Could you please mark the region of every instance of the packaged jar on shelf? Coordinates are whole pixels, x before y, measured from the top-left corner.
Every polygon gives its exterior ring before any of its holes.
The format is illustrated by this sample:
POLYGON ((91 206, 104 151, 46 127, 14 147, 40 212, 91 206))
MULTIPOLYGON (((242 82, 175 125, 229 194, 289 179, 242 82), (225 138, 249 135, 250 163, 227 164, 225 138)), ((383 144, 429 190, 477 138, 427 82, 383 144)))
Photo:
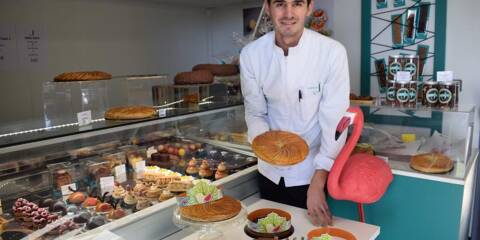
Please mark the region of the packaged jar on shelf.
POLYGON ((410 81, 409 84, 409 95, 410 93, 409 106, 412 107, 416 107, 417 99, 417 82, 415 81, 410 81))
POLYGON ((438 103, 438 83, 434 81, 427 81, 425 82, 424 82, 422 91, 423 95, 422 100, 422 105, 428 107, 436 107, 438 103))
POLYGON ((438 88, 438 101, 439 107, 444 108, 451 108, 455 107, 455 103, 456 89, 455 83, 453 81, 451 82, 440 82, 438 88))
POLYGON ((393 56, 389 56, 388 71, 388 80, 396 80, 396 74, 398 71, 402 71, 403 67, 403 57, 399 55, 391 55, 393 56))
POLYGON ((390 106, 394 106, 395 105, 396 95, 395 81, 393 80, 389 80, 387 83, 386 100, 386 105, 390 106))
POLYGON ((395 84, 396 93, 396 97, 395 106, 402 107, 406 107, 409 105, 410 97, 410 84, 407 80, 407 82, 398 82, 398 80, 395 84))
POLYGON ((418 79, 418 75, 419 57, 416 55, 408 55, 404 57, 404 62, 403 71, 407 71, 411 73, 410 74, 412 81, 417 81, 418 79))

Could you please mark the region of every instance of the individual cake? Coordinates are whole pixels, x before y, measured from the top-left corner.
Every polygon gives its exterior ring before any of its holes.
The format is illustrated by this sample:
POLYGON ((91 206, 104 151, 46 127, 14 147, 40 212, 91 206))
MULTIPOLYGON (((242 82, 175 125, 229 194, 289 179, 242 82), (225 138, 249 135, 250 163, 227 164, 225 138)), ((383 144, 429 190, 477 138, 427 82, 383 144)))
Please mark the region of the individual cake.
POLYGON ((157 185, 153 185, 145 192, 145 196, 150 200, 153 201, 157 200, 162 192, 162 188, 161 190, 157 185))
POLYGON ((143 182, 141 181, 137 181, 137 182, 134 188, 133 189, 133 194, 134 192, 135 196, 139 196, 143 194, 143 192, 147 191, 148 190, 148 186, 143 182))
POLYGON ((167 188, 170 192, 177 193, 185 192, 192 187, 193 187, 193 182, 192 184, 193 178, 194 177, 188 176, 182 176, 180 180, 181 181, 173 181, 168 184, 167 188))
POLYGON ((170 160, 169 154, 167 153, 158 153, 158 152, 152 154, 150 160, 148 161, 148 165, 152 165, 157 166, 161 168, 167 168, 167 169, 172 167, 172 163, 170 160))
POLYGON ((210 178, 213 174, 212 170, 211 170, 207 160, 203 160, 201 166, 200 164, 199 175, 202 178, 210 178))
POLYGON ((293 133, 275 130, 273 131, 269 131, 255 137, 252 143, 252 148, 255 154, 262 160, 274 165, 284 166, 293 165, 301 162, 305 159, 309 152, 309 148, 306 142, 299 136, 293 133))
POLYGON ((78 214, 78 215, 73 218, 73 220, 74 222, 79 224, 83 224, 88 222, 92 216, 90 212, 85 211, 78 214))
POLYGON ((150 205, 150 200, 149 202, 148 198, 144 197, 138 197, 137 199, 137 203, 135 207, 137 211, 139 211, 149 207, 150 205))
POLYGON ((121 206, 122 208, 127 209, 133 210, 134 209, 137 202, 136 196, 134 194, 130 187, 131 186, 127 186, 127 188, 125 196, 122 201, 121 206))
POLYGON ((86 195, 82 192, 77 192, 79 191, 75 192, 74 192, 68 196, 67 202, 72 204, 76 204, 78 205, 84 202, 86 198, 86 195))
POLYGON ((59 170, 54 173, 54 178, 56 185, 57 189, 61 189, 62 186, 71 184, 72 182, 72 178, 70 174, 65 170, 61 169, 63 170, 59 170))
POLYGON ((86 226, 86 229, 89 230, 94 229, 107 223, 107 222, 106 218, 100 215, 98 215, 93 217, 89 220, 89 221, 86 226))
POLYGON ((105 203, 101 203, 97 205, 95 210, 96 210, 97 213, 106 214, 112 211, 113 209, 113 208, 109 203, 103 202, 105 203))
POLYGON ((119 200, 123 199, 126 193, 125 189, 123 188, 119 182, 115 182, 115 185, 113 189, 112 196, 115 201, 119 201, 119 200))
POLYGON ((188 163, 186 170, 186 173, 190 175, 194 175, 198 173, 199 170, 197 166, 197 160, 194 158, 192 158, 188 163))
POLYGON ((174 79, 174 83, 177 85, 181 85, 200 84, 209 84, 213 83, 214 77, 210 70, 198 70, 197 71, 185 72, 181 72, 176 75, 174 79))
POLYGON ((228 174, 228 169, 226 167, 225 162, 222 162, 218 165, 217 170, 215 173, 215 178, 216 180, 221 179, 227 176, 228 176, 229 172, 228 174))
POLYGON ((55 213, 57 213, 61 215, 65 215, 67 211, 67 209, 66 204, 62 201, 58 201, 53 204, 53 207, 51 211, 55 213))
POLYGON ((88 197, 82 204, 82 206, 86 208, 87 209, 93 210, 100 202, 97 198, 93 197, 88 197))
POLYGON ((127 215, 126 211, 124 209, 120 208, 117 208, 115 209, 109 213, 108 218, 114 220, 119 219, 127 215))
POLYGON ((173 193, 171 193, 171 192, 167 190, 163 190, 160 196, 159 195, 159 199, 158 199, 160 202, 165 201, 169 199, 174 197, 173 193))
POLYGON ((47 210, 52 208, 54 203, 56 202, 54 200, 50 198, 46 198, 46 199, 41 200, 38 205, 39 207, 47 209, 47 210))

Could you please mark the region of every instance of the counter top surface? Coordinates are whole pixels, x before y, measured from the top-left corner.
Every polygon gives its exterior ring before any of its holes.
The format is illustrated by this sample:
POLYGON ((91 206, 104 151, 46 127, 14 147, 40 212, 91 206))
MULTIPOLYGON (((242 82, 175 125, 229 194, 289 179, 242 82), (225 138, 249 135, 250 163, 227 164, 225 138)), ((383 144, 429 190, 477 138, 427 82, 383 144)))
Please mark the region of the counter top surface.
MULTIPOLYGON (((289 238, 292 239, 295 237, 300 240, 303 235, 306 238, 308 232, 316 228, 318 228, 311 224, 308 218, 306 210, 299 208, 283 204, 262 199, 261 200, 257 194, 248 198, 243 201, 249 211, 251 211, 262 208, 276 208, 284 210, 288 212, 292 215, 292 224, 295 228, 295 233, 289 238)), ((380 233, 380 227, 378 226, 368 224, 359 222, 337 217, 334 217, 333 222, 333 227, 344 229, 352 233, 359 240, 373 240, 377 238, 380 233)), ((233 226, 223 230, 224 235, 223 239, 251 239, 245 234, 243 229, 244 225, 239 226, 233 226)), ((196 232, 183 238, 185 240, 196 240, 198 236, 196 232)), ((168 240, 179 239, 178 237, 182 238, 176 234, 167 238, 168 240)))

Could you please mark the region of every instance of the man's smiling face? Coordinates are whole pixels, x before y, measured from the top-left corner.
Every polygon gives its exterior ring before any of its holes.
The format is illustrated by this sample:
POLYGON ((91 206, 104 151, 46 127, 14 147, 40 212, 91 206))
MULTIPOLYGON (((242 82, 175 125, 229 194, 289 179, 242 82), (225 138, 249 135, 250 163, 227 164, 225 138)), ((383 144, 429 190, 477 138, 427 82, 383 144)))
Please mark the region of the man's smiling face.
POLYGON ((266 0, 270 2, 266 4, 266 9, 274 25, 276 33, 283 37, 289 38, 292 37, 301 36, 304 26, 306 17, 311 13, 313 6, 313 1, 309 3, 305 0, 266 0))

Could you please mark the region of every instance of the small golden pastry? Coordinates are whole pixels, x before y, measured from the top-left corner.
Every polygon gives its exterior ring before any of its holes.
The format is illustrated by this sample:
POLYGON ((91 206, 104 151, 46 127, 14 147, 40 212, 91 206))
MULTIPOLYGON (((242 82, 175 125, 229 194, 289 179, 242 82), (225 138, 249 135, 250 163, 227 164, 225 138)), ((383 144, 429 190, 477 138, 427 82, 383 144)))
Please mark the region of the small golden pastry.
POLYGON ((453 169, 454 164, 452 160, 446 156, 442 154, 438 153, 424 153, 426 154, 421 154, 413 156, 410 161, 410 167, 416 170, 427 173, 443 173, 448 172, 453 169))
POLYGON ((56 76, 54 79, 55 82, 62 82, 77 81, 81 81, 102 80, 107 80, 112 78, 112 75, 108 73, 101 71, 83 71, 79 72, 66 72, 56 76))
POLYGON ((122 208, 129 209, 133 209, 135 206, 137 202, 137 200, 130 186, 127 186, 127 188, 125 196, 123 199, 122 204, 121 203, 122 208))
POLYGON ((149 118, 155 116, 156 112, 156 111, 153 107, 147 106, 129 106, 125 107, 116 107, 108 109, 105 113, 104 116, 106 120, 129 120, 140 119, 149 118))
POLYGON ((138 211, 149 207, 150 205, 150 201, 145 197, 138 197, 137 199, 136 210, 138 211))
POLYGON ((208 178, 212 176, 213 174, 212 170, 211 170, 207 160, 203 160, 199 170, 199 176, 203 178, 208 178))
POLYGON ((126 193, 125 189, 123 188, 119 182, 115 182, 115 185, 113 189, 112 196, 115 200, 119 200, 124 198, 126 193))
POLYGON ((137 181, 137 182, 134 188, 133 187, 133 192, 135 196, 139 196, 148 189, 148 185, 147 187, 146 184, 141 181, 137 181))
POLYGON ((153 185, 146 191, 145 195, 147 198, 155 200, 159 197, 162 192, 162 189, 158 188, 158 186, 157 185, 153 185))
POLYGON ((363 153, 371 155, 375 155, 374 152, 373 145, 366 143, 358 143, 355 147, 351 154, 352 155, 359 153, 363 153))
POLYGON ((171 193, 171 192, 167 190, 163 190, 160 196, 159 195, 159 200, 160 202, 165 201, 169 199, 174 197, 173 193, 171 193))
POLYGON ((227 176, 229 175, 228 170, 225 165, 225 162, 222 162, 218 165, 217 170, 215 174, 215 179, 218 180, 227 176))
POLYGON ((187 166, 186 173, 190 175, 193 175, 198 173, 197 160, 194 158, 192 158, 189 162, 187 166))

